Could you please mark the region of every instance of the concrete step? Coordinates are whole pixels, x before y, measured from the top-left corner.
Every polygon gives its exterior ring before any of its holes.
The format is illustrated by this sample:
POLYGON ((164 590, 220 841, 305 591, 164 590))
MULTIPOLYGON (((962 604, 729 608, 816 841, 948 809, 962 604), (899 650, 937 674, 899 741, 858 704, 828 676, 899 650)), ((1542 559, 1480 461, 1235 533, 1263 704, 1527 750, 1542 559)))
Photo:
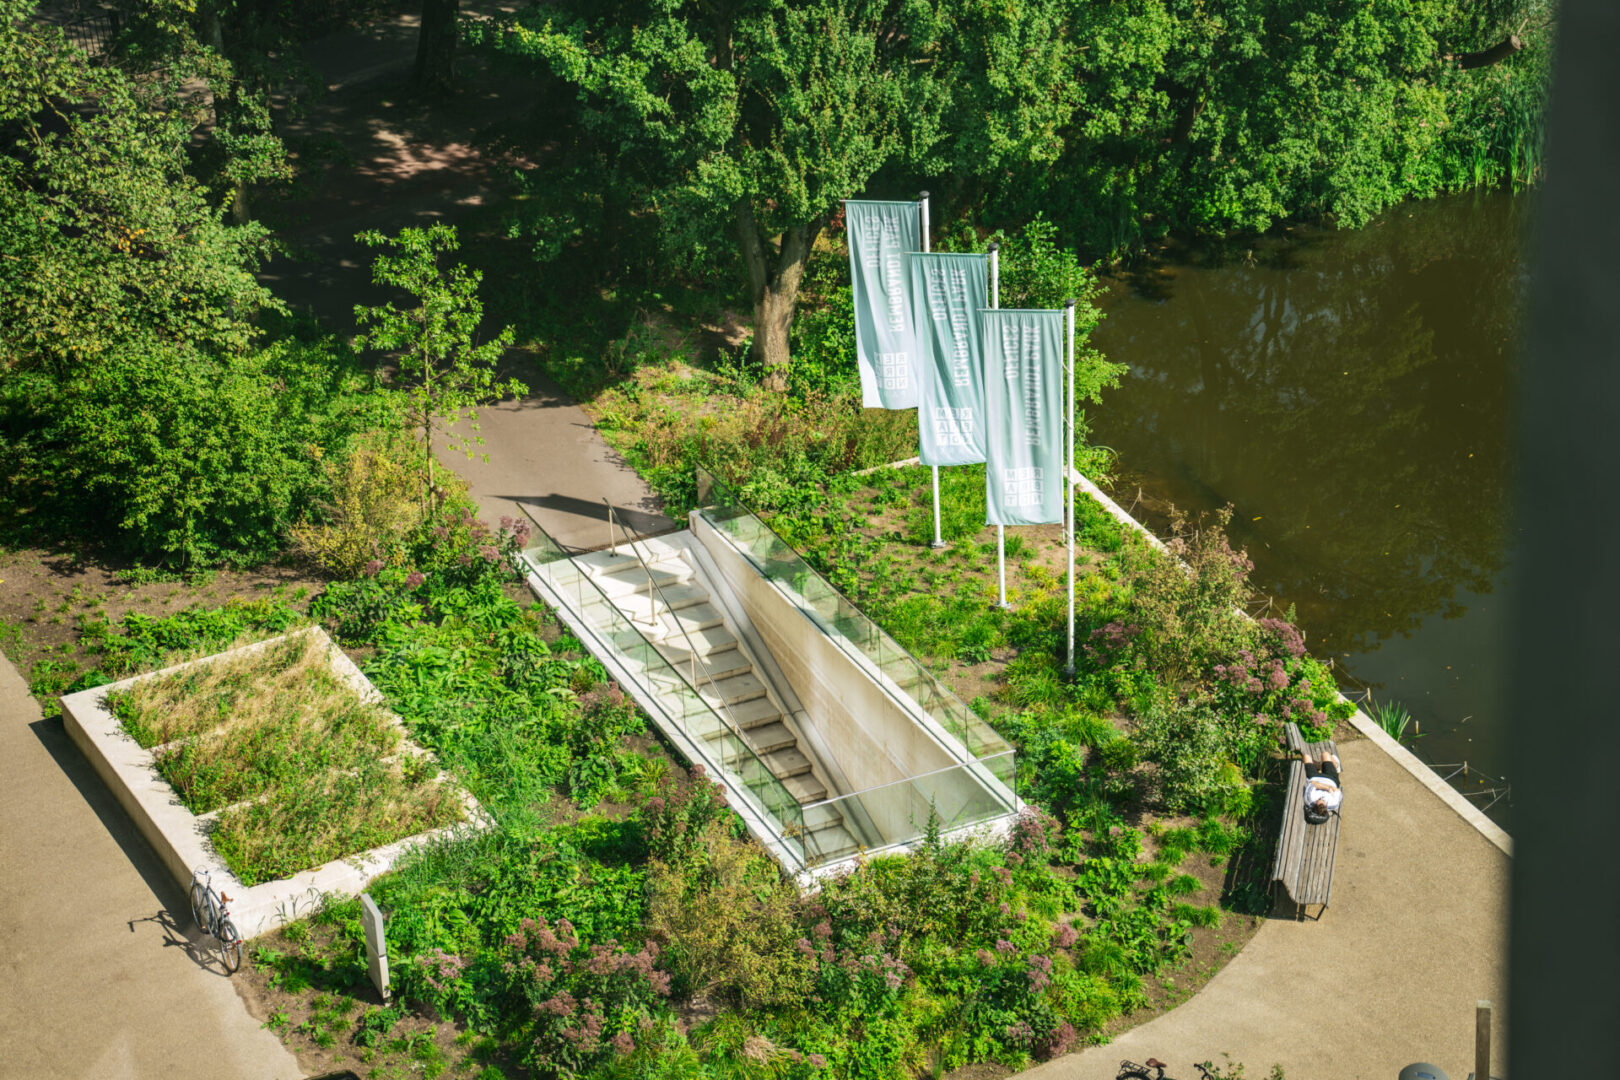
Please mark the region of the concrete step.
POLYGON ((862 846, 841 824, 816 832, 805 839, 805 857, 814 865, 830 863, 853 855, 860 851, 862 846))
POLYGON ((827 797, 828 789, 812 772, 806 772, 791 776, 782 781, 783 785, 793 797, 801 803, 817 802, 827 797))
POLYGON ((767 697, 762 696, 729 706, 729 717, 746 732, 780 721, 782 715, 780 709, 767 697))
POLYGON ((644 558, 648 564, 659 565, 670 562, 684 562, 683 551, 680 545, 662 538, 654 538, 641 542, 633 548, 629 543, 621 541, 616 554, 611 548, 591 552, 575 557, 574 562, 593 574, 612 574, 640 565, 644 558), (638 550, 642 558, 637 557, 638 550))
POLYGON ((717 707, 722 702, 734 709, 736 705, 766 695, 766 686, 750 669, 742 673, 714 681, 701 681, 696 687, 705 700, 717 707))
POLYGON ((667 640, 658 644, 658 651, 690 681, 697 685, 705 678, 719 680, 752 670, 751 662, 736 646, 734 638, 729 648, 720 649, 698 657, 695 666, 695 675, 688 650, 683 646, 675 649, 667 640))
POLYGON ((649 635, 649 639, 660 643, 667 642, 672 646, 684 646, 685 641, 681 631, 690 636, 699 631, 723 625, 723 619, 719 611, 709 601, 672 612, 661 611, 658 616, 660 627, 649 635))
POLYGON ((796 744, 792 747, 778 750, 760 755, 763 762, 780 779, 785 780, 809 773, 813 765, 806 755, 798 749, 796 744))
MULTIPOLYGON (((610 574, 592 574, 593 581, 602 592, 617 602, 621 598, 638 594, 644 596, 648 593, 648 572, 639 565, 610 574)), ((651 576, 656 586, 668 591, 677 584, 692 580, 693 571, 684 564, 669 564, 652 568, 651 576)), ((658 595, 654 588, 654 598, 658 595)))
POLYGON ((633 593, 616 595, 612 600, 625 614, 643 622, 649 621, 653 614, 690 607, 708 600, 710 595, 703 586, 694 581, 685 581, 663 586, 649 597, 644 588, 633 593))
POLYGON ((802 810, 803 826, 808 833, 843 825, 844 819, 838 803, 810 806, 802 810))
POLYGON ((780 750, 797 747, 796 737, 783 723, 779 721, 745 731, 745 739, 757 754, 764 756, 780 750))
POLYGON ((688 639, 701 658, 737 648, 738 640, 723 624, 689 632, 684 636, 677 632, 673 637, 658 642, 660 651, 672 662, 682 662, 688 658, 688 639))

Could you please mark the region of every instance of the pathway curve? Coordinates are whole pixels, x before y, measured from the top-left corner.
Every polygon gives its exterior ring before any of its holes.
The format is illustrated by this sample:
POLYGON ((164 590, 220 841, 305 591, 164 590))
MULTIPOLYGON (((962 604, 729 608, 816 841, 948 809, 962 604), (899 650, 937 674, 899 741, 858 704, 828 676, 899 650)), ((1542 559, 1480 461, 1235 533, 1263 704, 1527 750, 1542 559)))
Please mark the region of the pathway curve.
POLYGON ((1194 1077, 1193 1061, 1232 1059, 1244 1063, 1249 1080, 1262 1080, 1273 1064, 1281 1064, 1289 1080, 1391 1080, 1409 1063, 1429 1061, 1459 1080, 1473 1070, 1475 1003, 1484 998, 1495 1004, 1493 1062, 1505 1063, 1508 856, 1368 738, 1340 744, 1345 767, 1346 795, 1335 871, 1333 903, 1320 922, 1270 919, 1242 951, 1189 1001, 1107 1044, 1049 1062, 1022 1074, 1019 1080, 1113 1080, 1121 1059, 1168 1061, 1172 1077, 1194 1077))
POLYGON ((69 739, 59 719, 46 720, 14 666, 0 654, 0 756, 9 771, 0 791, 0 1011, 0 1079, 144 1080, 157 1077, 191 1080, 290 1080, 304 1075, 290 1051, 249 1015, 216 958, 207 965, 190 924, 188 901, 105 785, 69 739))
MULTIPOLYGON (((292 203, 266 204, 267 213, 286 222, 277 232, 295 254, 275 259, 260 277, 296 309, 312 312, 338 333, 353 333, 353 306, 386 298, 370 282, 371 251, 352 239, 358 231, 450 221, 499 199, 507 163, 486 158, 477 146, 476 133, 491 121, 530 109, 535 91, 523 84, 479 75, 470 63, 462 94, 427 108, 404 94, 402 86, 415 56, 416 15, 403 14, 360 29, 330 36, 306 47, 306 58, 326 88, 325 96, 310 102, 288 129, 298 136, 318 136, 343 147, 349 162, 335 166, 309 193, 292 203)), ((650 532, 670 526, 653 491, 603 440, 584 411, 538 371, 523 352, 514 349, 507 357, 508 368, 532 388, 528 395, 480 410, 483 445, 476 460, 444 453, 444 462, 466 479, 486 521, 521 514, 524 505, 559 542, 574 548, 606 543, 605 497, 623 510, 634 528, 650 532)), ((474 0, 463 7, 488 12, 502 7, 498 0, 474 0)))

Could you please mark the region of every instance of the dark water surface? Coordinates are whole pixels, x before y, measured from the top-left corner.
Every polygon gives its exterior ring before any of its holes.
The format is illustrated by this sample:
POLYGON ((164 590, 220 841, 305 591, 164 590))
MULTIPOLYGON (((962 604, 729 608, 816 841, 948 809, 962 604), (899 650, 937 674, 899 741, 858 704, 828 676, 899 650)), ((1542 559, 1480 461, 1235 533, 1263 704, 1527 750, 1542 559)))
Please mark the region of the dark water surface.
MULTIPOLYGON (((1444 775, 1469 765, 1451 781, 1483 808, 1513 778, 1505 731, 1506 586, 1514 546, 1509 511, 1512 376, 1525 278, 1522 244, 1531 199, 1493 192, 1400 206, 1359 231, 1296 230, 1247 245, 1176 253, 1116 278, 1101 303, 1108 316, 1093 338, 1108 357, 1130 364, 1131 372, 1090 415, 1094 440, 1119 451, 1116 499, 1162 533, 1169 504, 1191 511, 1234 505, 1231 533, 1256 562, 1253 583, 1285 608, 1291 603, 1315 653, 1332 657, 1347 693, 1397 701, 1409 708, 1422 737, 1403 739, 1444 775)), ((1488 812, 1509 826, 1510 800, 1501 799, 1488 812)))

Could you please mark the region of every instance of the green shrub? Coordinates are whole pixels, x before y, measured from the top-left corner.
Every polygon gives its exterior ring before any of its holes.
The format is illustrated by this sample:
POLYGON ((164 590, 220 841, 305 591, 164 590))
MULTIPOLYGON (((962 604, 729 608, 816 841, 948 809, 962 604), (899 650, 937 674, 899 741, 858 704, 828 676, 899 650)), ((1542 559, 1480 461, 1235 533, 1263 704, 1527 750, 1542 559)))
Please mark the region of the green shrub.
POLYGON ((1160 804, 1171 813, 1188 812, 1203 814, 1230 813, 1239 817, 1247 808, 1248 788, 1240 762, 1257 757, 1256 747, 1268 743, 1274 729, 1247 714, 1235 717, 1218 712, 1211 701, 1203 699, 1186 702, 1160 700, 1136 717, 1131 737, 1144 759, 1156 763, 1155 790, 1160 804))
POLYGON ((705 850, 699 866, 652 862, 649 869, 647 935, 663 947, 666 961, 686 995, 722 999, 749 1008, 789 1007, 801 1003, 811 986, 810 950, 798 947, 803 935, 797 916, 801 903, 797 885, 784 879, 775 860, 753 840, 738 837, 727 822, 711 821, 699 831, 698 842, 705 850))
POLYGON ((185 567, 261 561, 279 551, 293 521, 324 494, 327 482, 315 458, 324 448, 336 453, 368 423, 374 404, 360 400, 365 381, 329 342, 288 339, 252 353, 212 356, 193 349, 148 342, 120 350, 54 387, 36 380, 8 381, 3 410, 34 415, 42 425, 32 441, 14 449, 21 482, 50 520, 63 520, 108 536, 114 545, 141 559, 185 567))
POLYGON ((320 519, 308 518, 291 527, 290 536, 294 553, 339 579, 358 579, 373 560, 396 566, 404 562, 406 539, 423 519, 422 480, 413 462, 404 460, 397 447, 376 439, 336 461, 323 459, 322 466, 331 495, 315 507, 320 519))

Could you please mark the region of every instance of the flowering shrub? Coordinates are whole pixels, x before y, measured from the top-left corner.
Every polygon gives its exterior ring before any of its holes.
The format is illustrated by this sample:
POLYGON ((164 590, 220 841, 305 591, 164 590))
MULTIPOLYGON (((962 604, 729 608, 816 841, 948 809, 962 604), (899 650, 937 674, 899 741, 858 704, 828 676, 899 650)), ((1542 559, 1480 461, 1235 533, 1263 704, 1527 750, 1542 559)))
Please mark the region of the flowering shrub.
POLYGON ((728 806, 723 788, 707 779, 704 768, 699 765, 693 767, 690 780, 663 779, 655 795, 638 809, 636 817, 646 841, 651 859, 672 866, 683 868, 706 865, 709 850, 703 839, 706 828, 725 814, 728 806))
POLYGON ((1233 658, 1212 668, 1218 696, 1225 709, 1254 716, 1258 722, 1274 725, 1290 722, 1298 723, 1307 739, 1328 738, 1334 720, 1347 718, 1352 708, 1340 699, 1330 672, 1321 662, 1307 655, 1302 632, 1289 621, 1269 618, 1259 621, 1259 633, 1252 647, 1240 650, 1233 658))
POLYGON ((654 1029, 653 1015, 669 992, 671 976, 658 968, 659 948, 651 942, 635 952, 624 951, 615 940, 587 947, 581 943, 572 925, 564 918, 553 927, 543 918, 526 920, 502 944, 500 967, 512 996, 526 1002, 530 1015, 524 1039, 523 1063, 546 1073, 567 1075, 581 1073, 610 1058, 635 1049, 638 1038, 654 1029))

